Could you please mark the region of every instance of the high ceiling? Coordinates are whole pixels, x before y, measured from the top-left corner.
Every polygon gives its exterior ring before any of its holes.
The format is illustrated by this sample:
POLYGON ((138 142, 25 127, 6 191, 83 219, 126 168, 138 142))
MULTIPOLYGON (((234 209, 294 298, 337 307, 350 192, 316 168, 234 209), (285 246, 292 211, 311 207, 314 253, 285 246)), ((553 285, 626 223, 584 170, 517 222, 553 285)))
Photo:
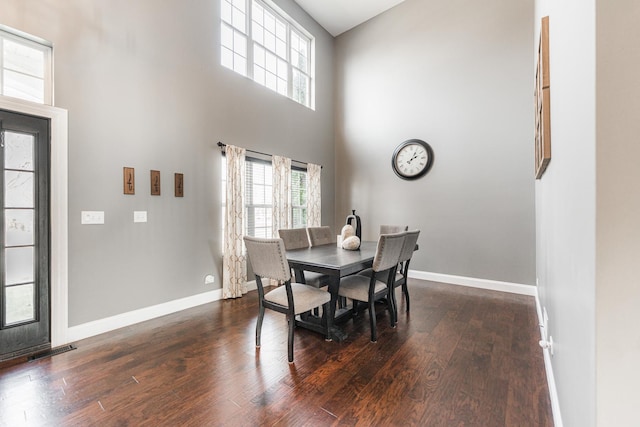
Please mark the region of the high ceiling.
POLYGON ((405 0, 294 0, 298 4, 334 37, 362 23, 387 10, 405 0))

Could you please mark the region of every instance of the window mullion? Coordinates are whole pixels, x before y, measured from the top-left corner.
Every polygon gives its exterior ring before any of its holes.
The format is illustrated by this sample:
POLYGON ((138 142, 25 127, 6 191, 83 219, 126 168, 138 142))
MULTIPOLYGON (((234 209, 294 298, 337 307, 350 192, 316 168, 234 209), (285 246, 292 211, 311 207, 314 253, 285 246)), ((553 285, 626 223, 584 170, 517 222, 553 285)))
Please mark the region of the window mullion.
POLYGON ((293 98, 293 73, 291 55, 291 25, 287 22, 286 46, 287 52, 287 70, 288 74, 287 85, 287 95, 289 98, 293 98))
POLYGON ((247 53, 247 77, 253 80, 254 74, 254 57, 253 53, 254 49, 253 33, 252 29, 253 29, 252 17, 253 13, 253 4, 254 0, 246 0, 245 6, 246 10, 245 17, 246 26, 247 48, 246 55, 247 53))

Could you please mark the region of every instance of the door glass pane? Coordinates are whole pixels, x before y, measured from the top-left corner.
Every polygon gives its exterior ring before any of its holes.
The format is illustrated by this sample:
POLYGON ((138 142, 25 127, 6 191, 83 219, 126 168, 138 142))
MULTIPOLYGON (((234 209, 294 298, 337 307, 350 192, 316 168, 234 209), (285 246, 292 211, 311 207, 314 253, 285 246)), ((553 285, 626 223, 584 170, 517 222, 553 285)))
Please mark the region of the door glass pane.
POLYGON ((25 285, 15 286, 6 288, 6 297, 5 301, 6 307, 6 325, 28 321, 35 320, 34 289, 34 284, 27 284, 25 285))
POLYGON ((34 164, 33 160, 34 136, 29 134, 25 134, 6 131, 5 134, 5 169, 15 169, 25 171, 33 171, 34 164))
POLYGON ((5 207, 9 208, 13 207, 24 208, 34 208, 34 173, 28 172, 5 171, 5 207))
POLYGON ((17 246, 34 245, 34 210, 21 210, 7 209, 5 212, 5 242, 6 246, 17 246))
POLYGON ((5 285, 34 282, 34 247, 19 247, 17 248, 6 248, 5 253, 5 262, 6 280, 5 285))

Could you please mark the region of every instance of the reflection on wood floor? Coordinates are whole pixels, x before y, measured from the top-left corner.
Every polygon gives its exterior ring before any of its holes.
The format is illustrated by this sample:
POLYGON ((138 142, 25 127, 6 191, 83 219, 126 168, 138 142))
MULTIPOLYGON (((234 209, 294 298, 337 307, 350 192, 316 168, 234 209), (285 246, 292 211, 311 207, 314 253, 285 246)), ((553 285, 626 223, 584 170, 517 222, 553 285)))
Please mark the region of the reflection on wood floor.
POLYGON ((218 301, 77 342, 77 350, 0 369, 0 426, 142 426, 349 426, 353 425, 480 426, 549 426, 553 424, 533 297, 523 296, 410 279, 411 313, 407 314, 398 289, 399 321, 396 329, 389 328, 388 315, 381 307, 378 313, 378 342, 371 344, 367 312, 343 325, 349 336, 344 342, 326 342, 321 335, 298 328, 295 335, 295 365, 287 364, 287 332, 285 316, 266 311, 261 349, 254 348, 257 295, 255 291, 238 300, 218 301))

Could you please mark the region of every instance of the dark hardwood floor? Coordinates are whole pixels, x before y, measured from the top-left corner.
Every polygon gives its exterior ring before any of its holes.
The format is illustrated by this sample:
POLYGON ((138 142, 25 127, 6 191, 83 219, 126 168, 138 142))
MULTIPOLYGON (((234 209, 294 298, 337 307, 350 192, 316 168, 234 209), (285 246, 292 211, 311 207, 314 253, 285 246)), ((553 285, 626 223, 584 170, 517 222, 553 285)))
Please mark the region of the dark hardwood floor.
POLYGON ((219 301, 77 342, 77 350, 0 369, 0 426, 354 426, 549 426, 553 424, 533 297, 414 280, 410 280, 411 314, 407 315, 401 302, 397 329, 389 328, 388 315, 381 307, 378 313, 379 341, 371 344, 367 312, 343 325, 349 336, 344 342, 326 342, 321 335, 297 328, 295 339, 295 364, 287 364, 286 317, 267 310, 262 333, 262 347, 256 350, 254 342, 257 296, 255 291, 238 300, 219 301))

